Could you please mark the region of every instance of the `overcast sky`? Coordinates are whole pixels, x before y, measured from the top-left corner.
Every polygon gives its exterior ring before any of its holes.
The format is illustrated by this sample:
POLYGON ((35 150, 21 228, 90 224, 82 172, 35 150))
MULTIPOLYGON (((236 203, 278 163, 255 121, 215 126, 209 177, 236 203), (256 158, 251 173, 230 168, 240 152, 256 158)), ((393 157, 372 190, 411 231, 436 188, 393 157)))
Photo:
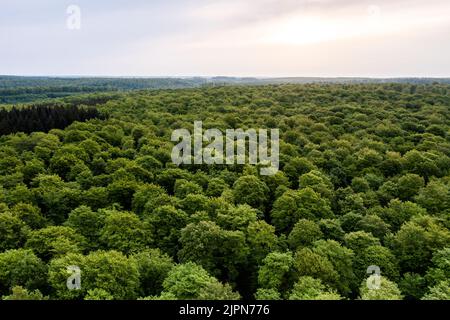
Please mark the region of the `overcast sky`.
POLYGON ((356 76, 389 77, 405 76, 450 77, 450 0, 187 0, 0 0, 0 74, 32 75, 184 76, 211 76, 215 75, 238 76, 356 76), (75 16, 67 13, 69 5, 78 5, 81 13, 81 29, 69 29, 67 22, 73 22, 75 16))

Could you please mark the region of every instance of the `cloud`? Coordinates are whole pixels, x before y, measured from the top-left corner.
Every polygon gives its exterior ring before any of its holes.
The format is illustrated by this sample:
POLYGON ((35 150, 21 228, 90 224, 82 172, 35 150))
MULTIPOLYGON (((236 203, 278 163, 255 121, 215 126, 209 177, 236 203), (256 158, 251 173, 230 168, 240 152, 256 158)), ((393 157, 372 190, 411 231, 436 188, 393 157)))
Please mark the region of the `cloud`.
POLYGON ((408 73, 404 61, 409 61, 409 74, 450 74, 450 68, 445 57, 449 56, 448 36, 450 29, 450 3, 446 0, 394 0, 195 0, 149 1, 140 0, 92 1, 85 0, 69 1, 37 1, 19 0, 6 4, 0 12, 0 39, 2 43, 0 54, 1 73, 26 74, 148 75, 287 75, 325 75, 376 74, 395 75, 408 73), (65 29, 66 6, 77 2, 82 11, 82 30, 74 32, 65 29), (380 53, 378 62, 373 61, 372 52, 380 53), (370 60, 375 69, 364 64, 370 60), (424 51, 424 43, 428 43, 429 49, 424 51), (388 52, 389 60, 382 56, 388 52))

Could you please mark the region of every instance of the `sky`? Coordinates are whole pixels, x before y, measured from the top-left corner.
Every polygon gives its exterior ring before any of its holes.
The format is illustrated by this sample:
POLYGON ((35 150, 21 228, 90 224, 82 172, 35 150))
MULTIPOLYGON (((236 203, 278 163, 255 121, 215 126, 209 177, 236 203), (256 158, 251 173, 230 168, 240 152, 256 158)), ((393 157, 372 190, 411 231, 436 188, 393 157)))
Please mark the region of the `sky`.
POLYGON ((17 75, 87 76, 237 76, 276 77, 304 76, 333 77, 345 76, 352 77, 450 77, 450 0, 182 0, 0 0, 0 74, 17 75))

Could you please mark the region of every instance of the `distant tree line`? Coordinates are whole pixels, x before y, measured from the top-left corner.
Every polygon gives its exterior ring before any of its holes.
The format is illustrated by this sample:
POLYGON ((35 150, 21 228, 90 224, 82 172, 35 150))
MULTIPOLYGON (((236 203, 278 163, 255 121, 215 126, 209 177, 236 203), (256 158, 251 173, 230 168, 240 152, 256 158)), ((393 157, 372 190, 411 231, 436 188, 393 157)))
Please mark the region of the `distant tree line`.
POLYGON ((47 132, 53 129, 62 129, 76 121, 82 122, 90 119, 99 118, 103 119, 105 117, 94 107, 65 106, 63 107, 37 106, 29 106, 31 107, 22 108, 14 107, 9 110, 4 109, 0 110, 0 135, 5 135, 18 132, 31 133, 31 132, 40 131, 47 132))
POLYGON ((0 104, 12 104, 34 102, 40 100, 60 98, 79 95, 85 93, 103 93, 107 92, 112 93, 119 91, 192 88, 231 85, 273 85, 326 83, 357 84, 382 84, 398 86, 405 84, 415 85, 436 84, 450 84, 450 78, 411 78, 381 79, 348 77, 334 78, 312 77, 263 78, 241 77, 210 77, 174 78, 110 78, 40 77, 0 76, 0 104))
POLYGON ((13 104, 31 102, 35 102, 39 100, 59 98, 87 93, 97 92, 111 92, 148 89, 161 89, 198 87, 206 84, 206 79, 202 78, 189 78, 185 79, 169 78, 68 78, 58 77, 54 78, 48 77, 30 77, 0 76, 0 104, 13 104))

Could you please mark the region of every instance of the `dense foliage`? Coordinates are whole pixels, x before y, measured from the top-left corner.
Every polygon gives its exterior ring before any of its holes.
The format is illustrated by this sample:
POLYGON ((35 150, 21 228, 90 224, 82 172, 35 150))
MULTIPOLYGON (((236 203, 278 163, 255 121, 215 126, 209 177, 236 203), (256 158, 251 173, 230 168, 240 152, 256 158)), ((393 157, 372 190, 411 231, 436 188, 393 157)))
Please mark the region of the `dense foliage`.
POLYGON ((31 133, 37 131, 47 132, 52 129, 63 129, 73 122, 77 121, 81 122, 96 118, 104 118, 95 107, 79 107, 75 106, 65 107, 41 106, 29 106, 31 107, 21 108, 21 109, 14 107, 10 110, 0 109, 0 135, 4 135, 18 132, 31 133))
POLYGON ((363 84, 232 86, 122 93, 98 103, 89 103, 96 95, 84 96, 82 105, 95 105, 110 118, 76 122, 63 129, 53 129, 48 132, 19 133, 0 136, 0 294, 6 299, 234 299, 242 298, 279 299, 450 299, 450 86, 445 84, 363 84), (184 165, 177 168, 171 161, 171 131, 180 128, 192 129, 194 120, 203 120, 203 128, 280 128, 280 171, 274 176, 260 176, 256 167, 247 165, 184 165), (78 265, 82 271, 82 290, 67 290, 67 266, 78 265), (367 267, 377 265, 382 275, 379 289, 369 289, 367 267))

